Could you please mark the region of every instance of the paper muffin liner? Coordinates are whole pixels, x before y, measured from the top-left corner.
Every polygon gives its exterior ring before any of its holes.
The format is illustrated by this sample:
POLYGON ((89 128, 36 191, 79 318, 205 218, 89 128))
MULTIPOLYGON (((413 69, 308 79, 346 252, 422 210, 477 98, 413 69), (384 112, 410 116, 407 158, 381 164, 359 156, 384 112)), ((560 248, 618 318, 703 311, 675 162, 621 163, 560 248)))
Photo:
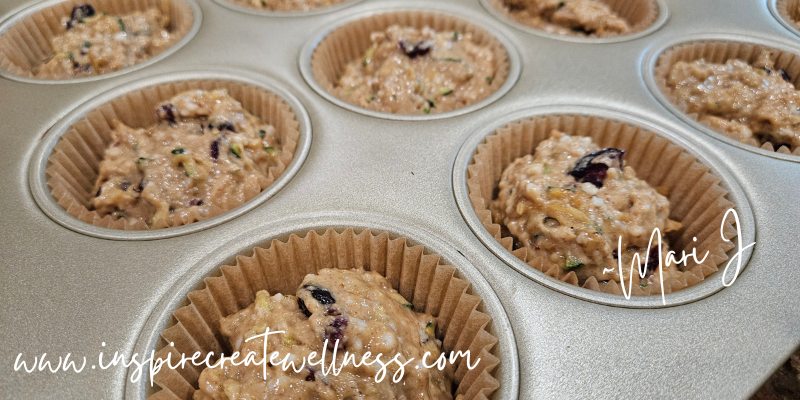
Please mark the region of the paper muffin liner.
MULTIPOLYGON (((465 357, 451 367, 454 374, 454 395, 464 395, 463 400, 488 399, 499 386, 497 376, 500 360, 491 317, 484 311, 481 298, 476 295, 454 266, 446 264, 438 255, 428 253, 422 245, 411 246, 404 237, 392 238, 389 234, 349 228, 339 233, 331 228, 320 234, 312 230, 302 237, 293 234, 286 241, 272 240, 267 247, 256 247, 251 256, 238 256, 234 265, 226 265, 217 270, 185 298, 181 306, 173 313, 156 346, 156 358, 165 359, 169 353, 174 361, 181 354, 192 355, 200 351, 203 360, 209 352, 230 354, 232 350, 227 340, 220 332, 220 320, 254 303, 256 291, 265 290, 272 294, 294 295, 305 276, 324 268, 352 269, 361 268, 382 274, 399 293, 413 304, 415 310, 431 314, 437 321, 436 337, 442 341, 443 351, 468 351, 481 359, 474 369, 468 370, 465 357)), ((198 386, 198 378, 204 367, 188 364, 184 370, 161 369, 152 379, 158 387, 147 400, 191 399, 198 386)))
POLYGON ((88 3, 93 5, 98 13, 106 12, 112 15, 119 15, 156 8, 169 17, 168 31, 173 35, 171 46, 183 39, 191 29, 195 18, 189 4, 184 0, 68 0, 35 12, 16 23, 0 36, 0 67, 16 75, 29 78, 48 79, 58 79, 54 77, 35 77, 36 72, 55 55, 50 42, 54 37, 65 32, 66 28, 62 22, 63 17, 69 18, 73 7, 77 5, 88 3))
POLYGON ((441 113, 469 106, 485 99, 498 90, 509 76, 510 64, 508 52, 500 41, 488 31, 476 24, 464 19, 437 11, 406 10, 389 12, 368 16, 342 26, 327 34, 314 49, 310 62, 311 70, 315 80, 327 91, 336 96, 334 89, 347 64, 353 60, 360 59, 372 44, 370 34, 376 31, 384 31, 393 24, 421 29, 427 26, 437 31, 455 31, 472 33, 474 43, 491 48, 497 61, 497 71, 490 85, 490 90, 482 97, 456 107, 441 105, 436 109, 441 113))
POLYGON ((206 90, 225 89, 233 97, 242 103, 244 109, 275 127, 280 141, 281 149, 277 165, 269 168, 268 176, 244 187, 245 201, 250 200, 274 182, 285 170, 293 158, 300 138, 299 124, 293 111, 281 98, 265 89, 234 81, 222 80, 188 80, 157 85, 130 92, 94 109, 83 118, 68 128, 55 145, 47 160, 46 177, 47 185, 58 204, 77 219, 101 227, 125 230, 141 230, 173 227, 207 219, 232 209, 243 203, 235 199, 229 199, 224 207, 217 206, 203 211, 196 210, 175 212, 158 225, 151 228, 141 220, 115 219, 109 215, 103 216, 88 208, 94 195, 93 189, 104 153, 111 141, 112 121, 118 120, 133 128, 142 128, 159 123, 155 111, 159 104, 184 91, 197 89, 206 90))
MULTIPOLYGON (((628 23, 630 30, 624 34, 606 35, 601 37, 612 37, 630 35, 643 31, 653 25, 659 15, 659 7, 656 1, 652 0, 597 0, 607 5, 618 15, 628 23)), ((514 15, 505 4, 503 0, 486 0, 490 6, 512 21, 524 24, 516 19, 514 15)), ((540 28, 531 26, 531 28, 538 29, 540 28)))
POLYGON ((800 29, 800 0, 778 0, 776 4, 776 8, 778 15, 786 21, 790 22, 796 29, 800 29))
MULTIPOLYGON (((499 243, 520 260, 551 277, 574 285, 605 293, 624 294, 616 281, 602 283, 591 277, 584 282, 579 281, 574 271, 567 272, 553 263, 544 255, 524 248, 514 249, 514 238, 498 224, 492 221, 490 206, 503 170, 518 158, 533 153, 538 144, 549 137, 552 130, 559 130, 570 135, 589 136, 602 148, 611 147, 626 150, 625 163, 634 168, 637 176, 666 195, 670 202, 670 218, 682 224, 680 231, 665 234, 671 248, 679 257, 683 249, 689 254, 694 247, 700 260, 707 251, 708 256, 701 265, 692 261, 681 267, 679 274, 664 281, 664 293, 670 293, 701 282, 719 269, 729 258, 727 253, 735 246, 731 243, 723 241, 719 232, 725 212, 734 206, 720 180, 709 169, 683 148, 656 134, 635 126, 612 120, 593 116, 551 115, 520 120, 510 123, 491 134, 479 145, 467 169, 467 186, 470 202, 482 224, 499 243)), ((632 295, 661 295, 661 285, 651 285, 641 288, 634 279, 632 295)), ((730 240, 738 234, 735 226, 729 217, 724 226, 725 237, 730 240)))
MULTIPOLYGON (((775 67, 786 71, 792 79, 792 83, 796 88, 800 82, 800 58, 797 54, 770 47, 755 44, 732 41, 714 40, 693 42, 677 45, 665 51, 658 58, 653 72, 657 86, 668 99, 674 105, 681 111, 700 123, 707 126, 713 131, 723 135, 724 133, 716 131, 705 123, 701 122, 698 114, 687 112, 686 108, 681 106, 677 98, 667 83, 670 71, 675 64, 681 61, 690 62, 702 59, 714 63, 724 63, 732 59, 739 59, 751 64, 755 62, 762 51, 767 50, 772 51, 775 67)), ((787 146, 783 145, 777 148, 770 142, 760 144, 754 137, 744 143, 766 150, 783 154, 800 155, 800 146, 793 151, 787 146)))

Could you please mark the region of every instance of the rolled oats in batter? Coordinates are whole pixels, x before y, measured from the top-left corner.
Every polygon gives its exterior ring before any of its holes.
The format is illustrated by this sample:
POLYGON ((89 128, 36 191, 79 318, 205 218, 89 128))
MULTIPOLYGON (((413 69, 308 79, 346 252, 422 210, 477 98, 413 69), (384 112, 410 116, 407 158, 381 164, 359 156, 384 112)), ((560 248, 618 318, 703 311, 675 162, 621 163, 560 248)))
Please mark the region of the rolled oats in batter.
POLYGON ((428 26, 421 29, 392 25, 383 32, 375 32, 371 34, 372 45, 363 56, 347 65, 334 90, 335 95, 353 104, 369 109, 383 112, 403 114, 427 114, 460 108, 477 102, 490 95, 493 89, 491 84, 497 71, 497 61, 492 48, 474 43, 472 34, 455 31, 437 32, 428 26))
POLYGON ((170 19, 155 7, 145 11, 117 16, 97 12, 91 4, 84 4, 73 7, 70 18, 64 21, 66 31, 54 37, 51 42, 55 56, 39 69, 36 75, 41 78, 62 79, 97 75, 119 70, 140 63, 161 52, 172 44, 173 38, 167 29, 170 19))
POLYGON ((199 377, 199 390, 194 393, 194 400, 285 399, 451 399, 452 383, 446 373, 434 368, 425 368, 419 363, 426 351, 430 353, 428 363, 440 356, 441 342, 435 338, 435 320, 431 315, 414 312, 412 306, 379 274, 362 270, 324 269, 305 277, 295 296, 258 291, 254 304, 222 320, 220 330, 230 341, 233 351, 238 351, 244 357, 251 352, 256 354, 254 364, 237 366, 228 361, 222 367, 206 368, 199 377), (343 364, 344 352, 357 355, 355 360, 360 360, 367 351, 374 357, 379 353, 383 354, 382 360, 386 361, 399 354, 403 363, 414 358, 404 369, 405 375, 398 383, 393 383, 391 369, 380 382, 374 382, 380 364, 355 366, 352 362, 343 364), (268 330, 285 332, 267 336, 268 354, 277 351, 282 359, 288 356, 297 361, 285 371, 278 365, 268 364, 265 377, 262 365, 254 365, 264 357, 264 334, 268 330), (321 365, 306 365, 300 368, 304 360, 318 361, 322 353, 331 358, 338 339, 337 366, 345 365, 339 374, 325 373, 321 365), (248 342, 244 340, 257 335, 263 335, 248 342), (308 358, 313 351, 317 356, 308 358))
POLYGON ((680 107, 690 114, 696 114, 700 122, 704 122, 717 131, 740 142, 762 145, 769 142, 776 148, 785 145, 793 151, 800 146, 800 92, 795 87, 790 76, 783 70, 775 68, 772 52, 764 51, 753 65, 738 59, 729 60, 724 64, 710 63, 703 59, 691 62, 678 61, 669 72, 667 84, 680 107))
POLYGON ((326 7, 343 2, 348 0, 227 0, 235 4, 256 9, 278 11, 303 11, 326 7))
POLYGON ((208 212, 212 206, 226 210, 231 204, 238 205, 258 193, 267 180, 269 167, 277 164, 280 145, 276 129, 244 110, 239 102, 222 90, 209 91, 196 90, 180 93, 154 110, 161 122, 146 128, 132 128, 118 121, 114 122, 111 145, 105 152, 94 189, 96 194, 89 204, 98 213, 131 220, 141 220, 155 229, 175 224, 167 221, 182 221, 194 214, 208 212))
MULTIPOLYGON (((622 260, 624 278, 628 283, 631 262, 635 253, 639 255, 641 264, 645 263, 645 256, 651 254, 646 266, 647 276, 640 281, 638 273, 634 272, 633 282, 644 287, 658 282, 658 245, 647 246, 654 229, 658 228, 662 234, 679 229, 681 224, 669 219, 669 200, 646 182, 637 177, 632 167, 624 165, 624 151, 612 148, 600 149, 589 137, 571 136, 553 130, 550 138, 539 143, 534 153, 517 159, 503 171, 499 185, 499 192, 491 207, 494 222, 502 225, 517 241, 516 246, 544 255, 545 260, 562 268, 565 272, 574 270, 581 284, 591 276, 600 281, 620 281, 618 259, 622 260), (618 238, 622 238, 622 253, 618 252, 618 238), (614 270, 605 273, 606 268, 614 270)), ((676 266, 664 264, 663 279, 668 279, 677 271, 676 266)), ((662 235, 662 262, 670 249, 662 235)))
POLYGON ((502 0, 512 18, 520 23, 552 33, 567 35, 595 36, 599 37, 623 34, 629 32, 631 28, 627 22, 602 1, 596 0, 502 0))

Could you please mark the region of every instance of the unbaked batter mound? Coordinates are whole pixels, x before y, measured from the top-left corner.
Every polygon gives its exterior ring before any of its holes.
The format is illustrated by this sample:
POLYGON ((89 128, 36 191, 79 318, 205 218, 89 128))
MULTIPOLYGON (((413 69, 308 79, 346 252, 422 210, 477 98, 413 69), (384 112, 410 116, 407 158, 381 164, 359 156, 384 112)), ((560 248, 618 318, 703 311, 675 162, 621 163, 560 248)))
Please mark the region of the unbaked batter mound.
POLYGON ((502 0, 513 19, 520 23, 549 32, 565 35, 593 36, 600 37, 618 35, 628 33, 631 29, 628 23, 602 1, 594 0, 502 0))
POLYGON ((347 364, 338 375, 324 373, 319 365, 309 366, 296 373, 291 367, 286 371, 279 365, 268 365, 266 376, 262 376, 263 365, 234 365, 228 361, 222 367, 205 369, 199 377, 199 390, 194 393, 194 400, 279 399, 452 399, 452 381, 446 372, 422 367, 419 363, 426 351, 431 353, 426 362, 430 365, 441 353, 441 342, 435 338, 435 319, 428 314, 414 312, 412 306, 379 274, 362 270, 322 269, 315 275, 306 275, 295 296, 258 292, 254 304, 221 320, 220 330, 230 341, 232 350, 245 354, 255 352, 257 362, 263 358, 264 338, 260 337, 245 343, 247 338, 270 331, 286 331, 268 336, 268 352, 278 351, 281 360, 289 354, 294 355, 296 368, 313 352, 318 352, 312 361, 318 361, 321 353, 327 353, 326 364, 328 368, 338 339, 337 366, 341 365, 345 351, 354 354, 359 362, 366 351, 372 353, 371 361, 379 353, 383 354, 382 360, 387 361, 399 353, 404 361, 414 359, 404 370, 405 374, 400 382, 392 383, 391 370, 379 384, 373 380, 381 365, 355 367, 352 363, 347 364))

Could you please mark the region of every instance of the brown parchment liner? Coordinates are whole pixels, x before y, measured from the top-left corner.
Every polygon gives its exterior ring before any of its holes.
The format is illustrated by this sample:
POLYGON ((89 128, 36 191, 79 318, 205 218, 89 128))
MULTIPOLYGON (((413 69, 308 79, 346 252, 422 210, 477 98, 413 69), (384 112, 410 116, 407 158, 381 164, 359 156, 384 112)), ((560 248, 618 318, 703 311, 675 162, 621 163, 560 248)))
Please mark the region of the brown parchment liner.
MULTIPOLYGON (((538 144, 549 137, 551 130, 558 130, 571 135, 589 136, 602 148, 609 147, 626 149, 625 164, 634 167, 636 175, 667 196, 670 202, 670 218, 683 224, 681 230, 666 235, 671 248, 679 259, 683 250, 690 254, 694 247, 699 260, 709 251, 705 263, 697 264, 692 261, 686 266, 680 266, 683 270, 678 278, 673 277, 664 281, 664 293, 670 293, 700 282, 718 270, 720 265, 728 260, 727 252, 733 248, 733 244, 722 240, 719 232, 725 212, 734 207, 720 181, 709 169, 683 148, 660 136, 639 127, 608 119, 592 116, 550 115, 516 121, 500 128, 488 136, 478 147, 467 169, 467 183, 470 202, 482 224, 499 243, 515 256, 535 269, 551 277, 577 286, 612 294, 623 294, 620 286, 616 281, 598 282, 594 276, 580 283, 574 271, 564 272, 561 267, 549 261, 546 255, 523 248, 513 250, 513 237, 492 221, 490 205, 503 170, 517 158, 533 153, 538 144)), ((642 289, 637 282, 638 274, 634 273, 633 295, 650 295, 661 294, 660 284, 654 284, 642 289)), ((729 217, 724 226, 726 238, 731 239, 738 233, 729 217)), ((629 266, 622 266, 627 272, 629 266)))
POLYGON ((796 29, 800 29, 800 0, 778 0, 776 4, 776 9, 781 18, 782 18, 786 21, 791 23, 796 29))
MULTIPOLYGON (((185 0, 69 0, 35 12, 16 23, 0 36, 0 66, 10 72, 23 77, 34 78, 38 70, 55 55, 51 45, 52 38, 66 31, 66 26, 62 23, 63 17, 69 19, 73 6, 88 3, 93 5, 98 13, 106 12, 112 15, 121 15, 156 7, 171 19, 167 28, 172 36, 172 45, 180 41, 191 29, 194 19, 192 9, 185 0)), ((41 79, 58 79, 54 77, 37 77, 41 79)))
MULTIPOLYGON (((723 64, 732 59, 739 59, 751 64, 755 62, 763 50, 771 51, 776 68, 785 70, 792 79, 792 84, 798 89, 800 82, 800 55, 765 46, 741 42, 712 40, 714 41, 698 41, 677 45, 665 51, 658 57, 654 71, 655 80, 662 93, 677 107, 683 112, 710 129, 723 135, 724 133, 715 130, 699 119, 699 115, 695 113, 688 113, 685 108, 681 106, 667 82, 671 70, 675 64, 681 61, 688 62, 704 59, 708 62, 723 64)), ((755 138, 751 138, 746 144, 766 150, 785 154, 800 155, 800 146, 792 152, 788 146, 783 145, 776 149, 772 143, 759 144, 755 138)))
POLYGON ((474 101, 457 107, 439 106, 437 113, 451 111, 477 103, 494 93, 502 86, 508 76, 510 67, 508 52, 499 40, 486 30, 474 23, 457 17, 433 11, 395 11, 366 17, 337 28, 322 39, 311 55, 311 69, 315 79, 328 92, 335 95, 334 89, 347 64, 356 59, 360 60, 372 44, 370 34, 377 31, 384 31, 393 24, 421 29, 428 26, 437 31, 451 31, 468 32, 473 34, 473 40, 476 44, 491 47, 497 61, 496 73, 485 96, 474 101))
MULTIPOLYGON (((219 320, 253 304, 257 290, 267 290, 271 294, 294 295, 305 275, 327 268, 349 269, 360 268, 374 271, 386 277, 394 288, 414 305, 414 310, 431 314, 437 321, 436 337, 442 341, 444 351, 471 351, 473 363, 477 353, 481 360, 475 369, 468 370, 464 357, 453 365, 455 387, 454 396, 464 394, 463 400, 489 399, 499 386, 498 376, 500 361, 491 316, 485 313, 481 299, 470 289, 470 283, 463 279, 456 268, 445 263, 439 255, 431 254, 421 245, 411 245, 404 237, 392 238, 389 234, 349 228, 341 232, 332 229, 309 232, 303 237, 292 235, 285 241, 273 240, 264 247, 256 247, 250 256, 238 255, 234 265, 226 265, 217 270, 185 298, 182 306, 173 313, 156 347, 156 357, 164 359, 170 353, 173 360, 180 360, 180 354, 192 355, 200 351, 204 360, 208 352, 231 354, 231 349, 227 339, 219 332, 219 320)), ((163 369, 152 379, 159 388, 147 400, 191 399, 203 368, 188 364, 185 370, 163 369)))
MULTIPOLYGON (((628 23, 630 30, 624 33, 604 35, 600 37, 614 37, 630 35, 643 31, 653 25, 659 15, 659 5, 653 0, 597 0, 607 5, 620 17, 628 23)), ((516 18, 515 16, 505 4, 503 0, 488 0, 488 3, 496 10, 511 20, 525 25, 535 29, 543 29, 528 25, 516 18)), ((585 36, 580 34, 570 32, 568 36, 585 36)), ((587 36, 590 37, 598 37, 596 36, 587 36)))
MULTIPOLYGON (((197 89, 206 90, 224 89, 243 105, 244 109, 276 128, 281 147, 279 159, 276 166, 270 167, 266 178, 260 178, 256 185, 245 186, 246 200, 250 200, 274 182, 284 171, 293 158, 300 137, 299 124, 291 107, 279 97, 265 89, 234 81, 222 80, 188 80, 153 86, 130 92, 92 110, 85 117, 68 128, 55 145, 47 160, 46 180, 54 198, 68 213, 82 221, 101 227, 125 230, 142 230, 151 229, 141 220, 115 219, 111 215, 102 216, 88 207, 94 194, 93 189, 106 148, 110 145, 113 120, 118 120, 133 128, 142 128, 159 123, 155 111, 159 104, 184 91, 197 89)), ((214 207, 202 212, 197 210, 176 212, 153 229, 178 226, 210 218, 243 204, 234 199, 229 199, 226 207, 214 207)))

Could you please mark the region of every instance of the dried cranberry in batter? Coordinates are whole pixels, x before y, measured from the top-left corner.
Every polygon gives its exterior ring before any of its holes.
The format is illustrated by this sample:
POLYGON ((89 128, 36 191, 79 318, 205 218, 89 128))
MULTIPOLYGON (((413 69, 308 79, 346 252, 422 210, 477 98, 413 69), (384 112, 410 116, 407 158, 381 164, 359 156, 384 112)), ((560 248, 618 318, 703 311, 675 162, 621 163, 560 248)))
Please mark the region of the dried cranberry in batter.
POLYGON ((268 352, 278 351, 281 360, 288 355, 294 356, 295 367, 284 371, 280 365, 267 365, 267 375, 263 376, 263 365, 236 365, 229 362, 220 367, 204 369, 199 378, 199 390, 194 393, 194 400, 283 399, 452 399, 452 380, 445 372, 422 367, 421 361, 425 352, 430 352, 427 362, 437 358, 441 351, 441 342, 435 338, 435 320, 431 315, 414 312, 412 306, 379 274, 362 270, 325 269, 305 277, 295 296, 278 294, 271 296, 265 291, 257 292, 254 304, 222 320, 220 330, 230 341, 233 350, 245 356, 252 351, 257 362, 263 360, 264 336, 245 342, 249 338, 270 331, 286 331, 268 336, 268 352), (318 354, 312 361, 319 361, 319 354, 326 353, 326 368, 336 347, 337 366, 341 365, 345 351, 354 354, 359 362, 366 351, 372 353, 371 360, 380 352, 385 356, 380 359, 386 361, 399 354, 404 362, 413 359, 406 367, 403 379, 397 383, 392 383, 391 372, 378 384, 373 380, 381 365, 355 367, 349 362, 338 375, 325 373, 319 365, 307 365, 299 372, 295 372, 313 351, 318 354))
POLYGON ((266 185, 270 166, 277 165, 280 146, 276 129, 244 110, 239 102, 222 90, 208 91, 197 90, 180 93, 154 110, 161 122, 153 126, 135 129, 115 120, 110 147, 105 152, 94 189, 96 194, 90 203, 91 207, 102 215, 139 220, 154 228, 173 226, 197 213, 205 213, 212 207, 227 209, 250 199, 266 185))
POLYGON ((401 114, 428 114, 460 108, 477 102, 489 96, 494 90, 491 85, 497 71, 497 61, 492 48, 474 43, 472 34, 455 31, 437 32, 429 27, 421 29, 392 25, 383 32, 375 32, 371 34, 372 45, 362 57, 349 63, 334 90, 335 95, 348 102, 370 110, 401 114))
MULTIPOLYGON (((542 254, 547 261, 560 267, 565 271, 575 271, 580 283, 593 276, 599 281, 620 281, 618 259, 622 258, 623 274, 628 283, 631 262, 635 253, 640 256, 640 265, 644 263, 646 255, 651 254, 645 278, 640 280, 638 274, 634 272, 634 284, 647 285, 659 282, 657 244, 648 249, 649 239, 655 228, 660 229, 663 246, 661 250, 664 258, 669 250, 664 233, 680 229, 680 224, 669 219, 669 200, 643 180, 637 178, 632 167, 624 165, 624 151, 617 149, 599 149, 590 137, 570 136, 554 130, 550 138, 539 143, 534 153, 515 160, 501 174, 498 197, 490 204, 494 222, 502 225, 525 247, 530 251, 542 254), (617 251, 619 238, 622 238, 622 254, 617 251), (605 273, 606 268, 614 270, 605 273)), ((677 271, 675 264, 668 267, 664 264, 664 281, 677 271)))

